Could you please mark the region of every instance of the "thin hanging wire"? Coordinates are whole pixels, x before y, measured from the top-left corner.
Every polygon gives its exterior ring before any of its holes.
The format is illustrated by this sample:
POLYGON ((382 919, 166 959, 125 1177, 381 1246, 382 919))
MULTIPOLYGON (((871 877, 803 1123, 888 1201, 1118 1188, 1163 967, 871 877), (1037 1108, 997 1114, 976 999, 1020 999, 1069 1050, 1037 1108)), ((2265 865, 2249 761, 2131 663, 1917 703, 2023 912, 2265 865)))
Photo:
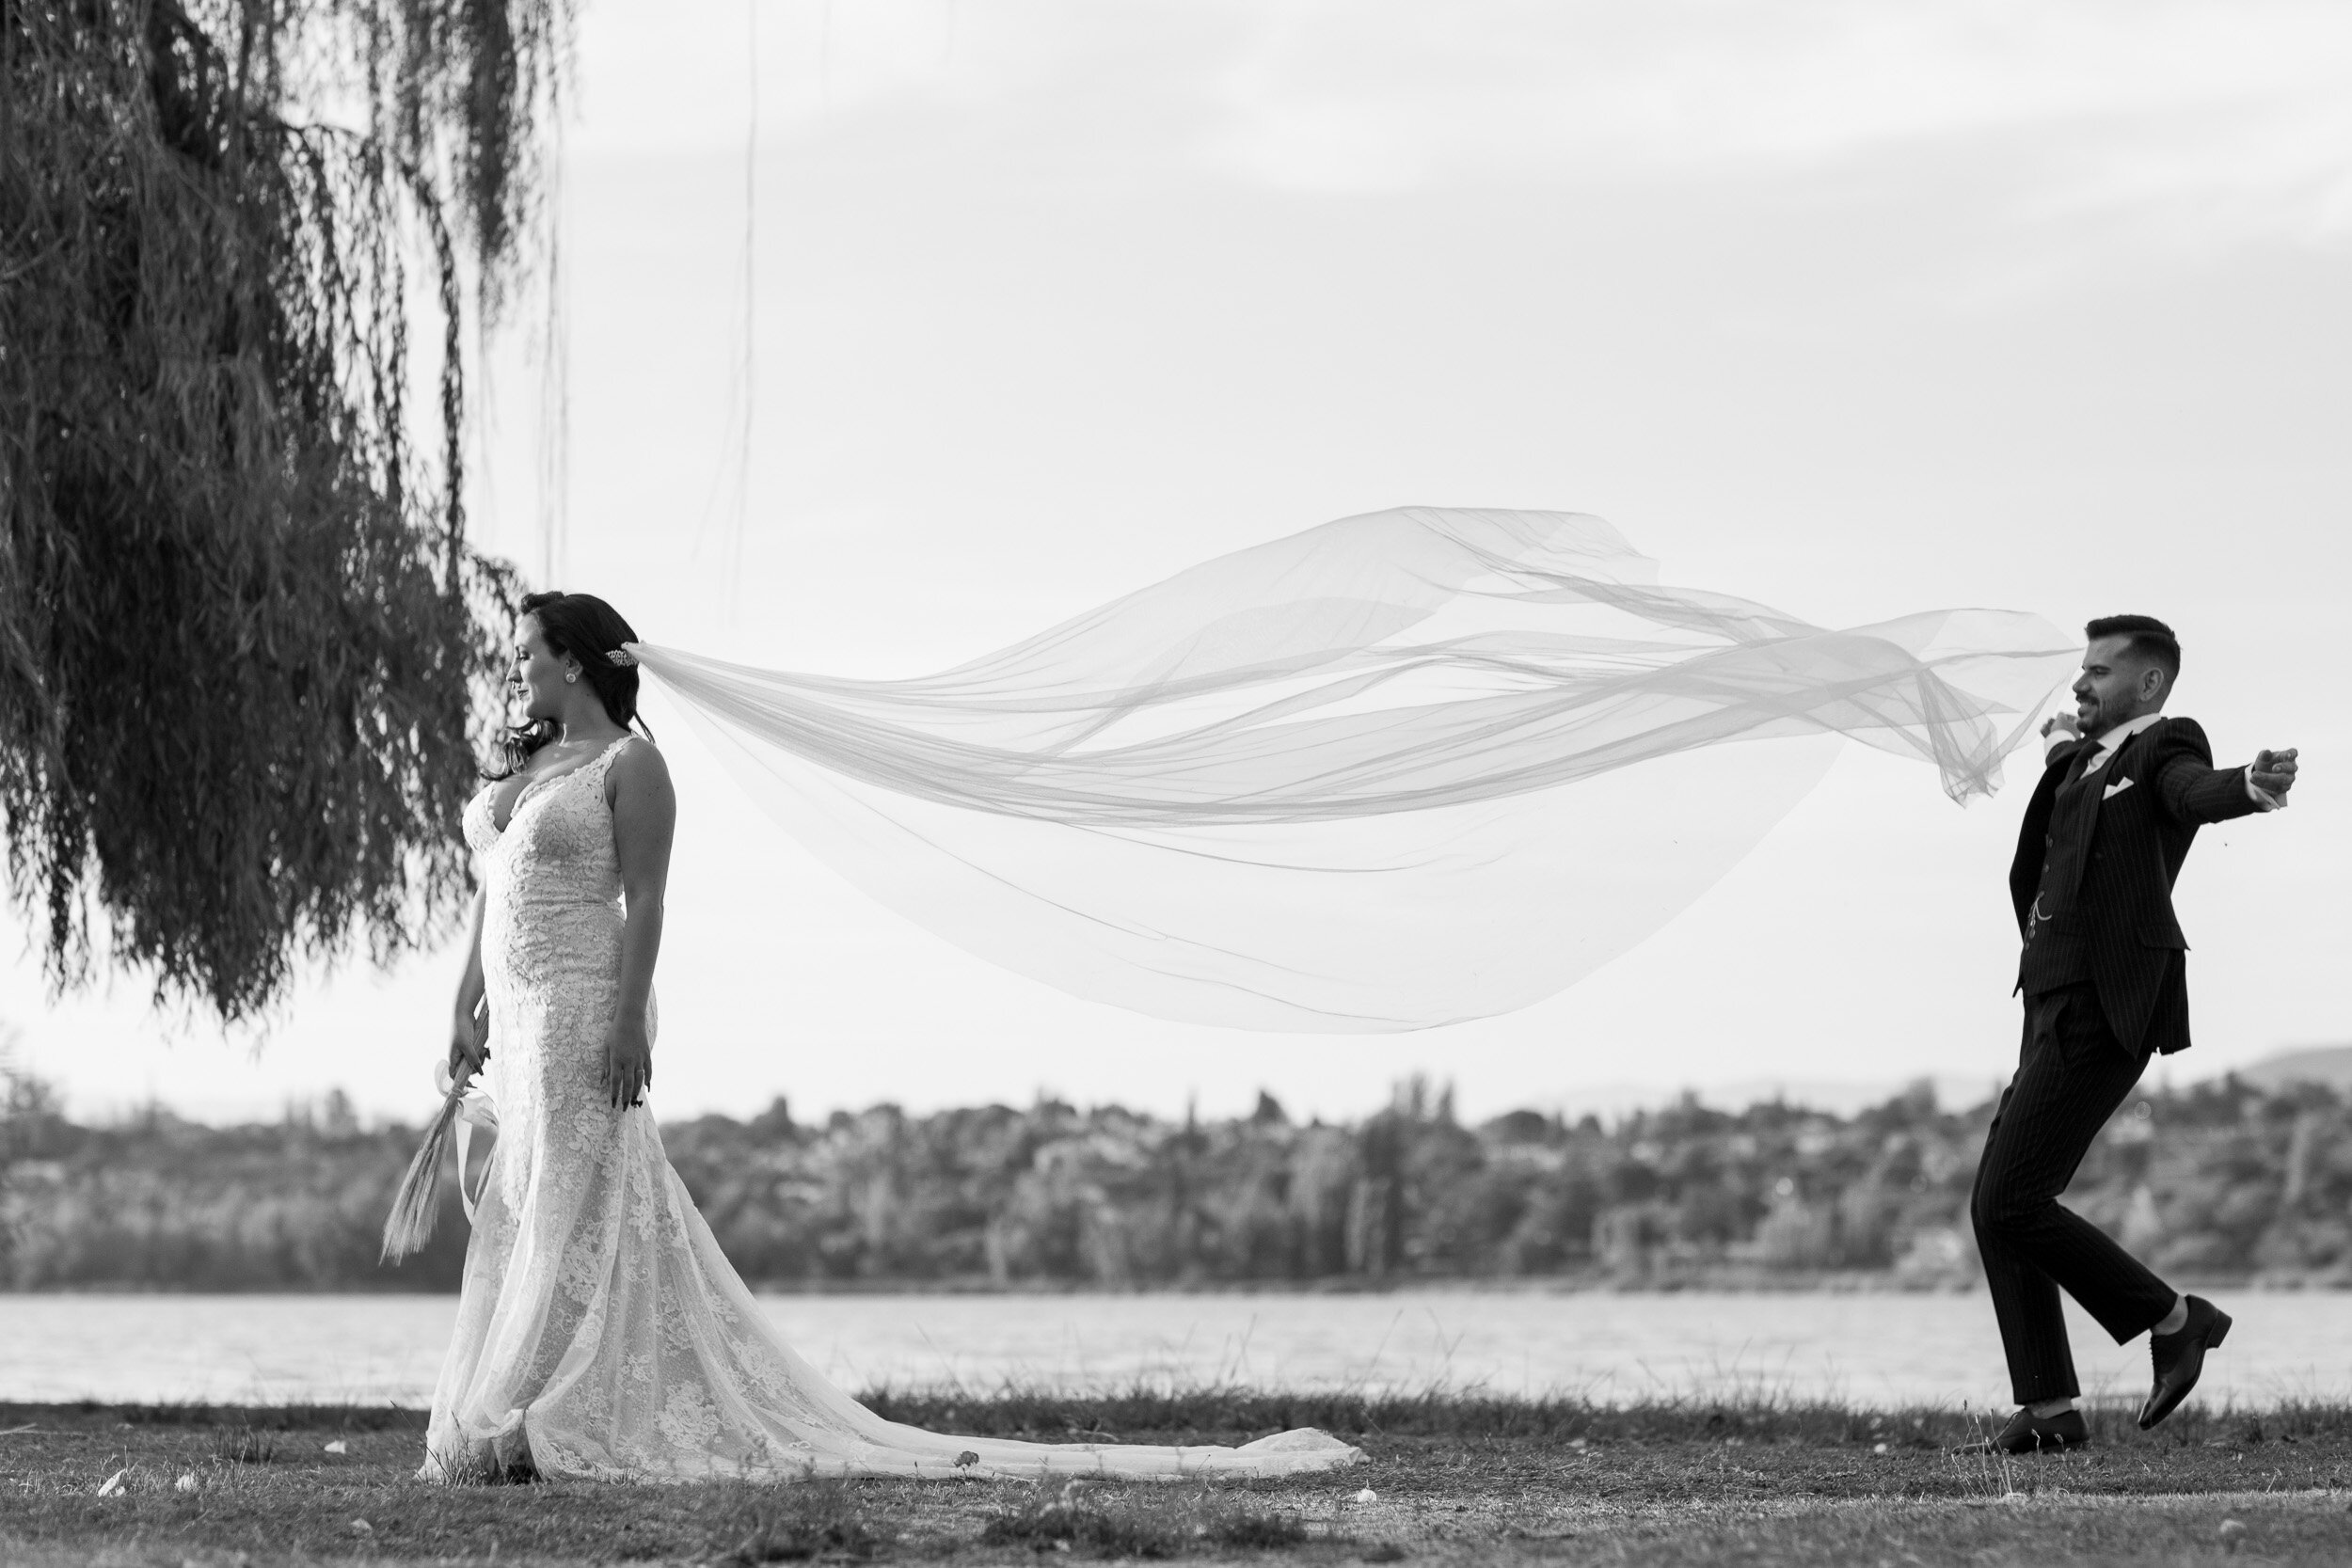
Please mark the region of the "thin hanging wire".
POLYGON ((468 474, 476 500, 472 510, 477 545, 496 549, 502 515, 498 501, 495 460, 499 391, 491 345, 491 330, 486 312, 477 310, 474 321, 474 374, 479 389, 465 409, 469 439, 475 452, 468 474))
POLYGON ((758 65, 757 0, 746 0, 747 124, 744 153, 743 226, 740 287, 741 336, 739 341, 741 392, 736 452, 735 501, 727 575, 729 627, 738 624, 749 508, 749 478, 756 400, 756 187, 760 87, 758 65))
POLYGON ((691 555, 698 563, 717 524, 719 563, 723 578, 727 623, 733 628, 739 615, 739 587, 749 509, 749 481, 755 404, 755 243, 759 78, 757 59, 757 0, 745 0, 748 110, 743 156, 742 233, 730 346, 726 405, 721 447, 695 531, 691 555))
POLYGON ((561 588, 568 569, 568 487, 570 473, 568 277, 564 266, 565 188, 567 174, 562 115, 551 116, 553 128, 551 166, 548 182, 546 310, 540 358, 538 515, 542 587, 561 588))

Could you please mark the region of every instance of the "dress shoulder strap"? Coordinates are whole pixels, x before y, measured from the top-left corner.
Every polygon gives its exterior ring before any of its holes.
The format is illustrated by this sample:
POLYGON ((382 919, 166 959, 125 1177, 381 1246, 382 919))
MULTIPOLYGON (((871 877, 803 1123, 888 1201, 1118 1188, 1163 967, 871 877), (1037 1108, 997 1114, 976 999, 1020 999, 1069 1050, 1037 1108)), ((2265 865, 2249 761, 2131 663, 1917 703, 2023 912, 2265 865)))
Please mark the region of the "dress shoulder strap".
POLYGON ((636 743, 650 745, 650 741, 633 733, 627 733, 612 743, 582 770, 592 772, 597 784, 601 786, 612 765, 626 749, 636 743))

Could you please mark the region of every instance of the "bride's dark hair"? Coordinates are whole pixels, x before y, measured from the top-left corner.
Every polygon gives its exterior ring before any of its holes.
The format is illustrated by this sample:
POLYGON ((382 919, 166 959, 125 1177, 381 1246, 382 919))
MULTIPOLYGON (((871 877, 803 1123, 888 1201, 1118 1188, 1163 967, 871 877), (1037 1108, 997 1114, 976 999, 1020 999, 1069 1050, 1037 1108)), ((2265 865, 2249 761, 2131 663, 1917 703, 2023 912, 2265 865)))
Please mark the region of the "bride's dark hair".
MULTIPOLYGON (((595 595, 549 591, 524 595, 516 618, 535 617, 550 651, 575 659, 610 717, 624 728, 636 728, 651 739, 652 733, 638 715, 639 671, 633 659, 618 664, 610 656, 637 638, 632 627, 609 603, 595 595)), ((506 728, 501 741, 501 769, 486 776, 495 779, 510 777, 524 767, 531 756, 556 737, 554 721, 540 719, 506 728)))

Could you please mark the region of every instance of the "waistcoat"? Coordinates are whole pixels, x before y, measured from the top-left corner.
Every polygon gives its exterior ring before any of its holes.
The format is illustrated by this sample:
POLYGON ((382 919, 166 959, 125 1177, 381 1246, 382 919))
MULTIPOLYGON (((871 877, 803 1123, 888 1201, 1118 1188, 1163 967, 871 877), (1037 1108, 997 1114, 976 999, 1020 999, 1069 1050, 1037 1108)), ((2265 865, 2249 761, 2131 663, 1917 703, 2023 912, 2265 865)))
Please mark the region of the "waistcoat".
POLYGON ((2094 747, 2087 745, 2058 791, 2053 805, 2041 880, 2029 917, 2019 979, 2028 996, 2090 979, 2088 934, 2078 903, 2096 818, 2091 806, 2122 747, 2109 754, 2107 765, 2087 776, 2083 770, 2094 747))

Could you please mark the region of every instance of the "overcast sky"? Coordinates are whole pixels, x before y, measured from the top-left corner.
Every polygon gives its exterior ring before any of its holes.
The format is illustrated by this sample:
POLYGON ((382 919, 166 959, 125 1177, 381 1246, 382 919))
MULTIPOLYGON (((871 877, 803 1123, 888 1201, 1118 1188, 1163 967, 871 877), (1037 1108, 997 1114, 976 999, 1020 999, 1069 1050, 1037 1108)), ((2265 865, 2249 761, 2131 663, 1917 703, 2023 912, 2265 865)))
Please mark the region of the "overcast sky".
MULTIPOLYGON (((2340 672, 2352 554, 2352 8, 2330 3, 1429 3, 588 0, 562 178, 568 442, 545 441, 543 328, 517 322, 492 347, 474 511, 481 539, 543 582, 612 598, 648 641, 776 667, 895 676, 953 664, 1209 556, 1398 503, 1596 511, 1663 562, 1665 580, 1750 596, 1833 626, 1962 604, 2030 609, 2064 626, 2125 608, 2172 620, 2188 657, 2173 709, 2201 720, 2225 763, 2296 743, 2307 768, 2290 812, 2203 833, 2180 888, 2199 1042, 2176 1079, 2352 1035, 2352 713, 2340 672), (540 477, 559 453, 568 499, 550 560, 540 477), (755 83, 756 116, 748 341, 742 271, 755 83)), ((1028 1100, 1037 1093, 1222 1115, 1269 1087, 1296 1113, 1358 1116, 1414 1069, 1454 1080, 1471 1114, 1687 1085, 1996 1080, 2015 1059, 2014 948, 2003 881, 2030 759, 1994 801, 1953 807, 1930 768, 1855 747, 1756 853, 1665 931, 1579 987, 1514 1017, 1402 1037, 1270 1037, 1169 1024, 1076 1001, 977 961, 869 903, 759 818, 658 697, 648 708, 681 790, 655 1084, 662 1113, 1028 1100)), ((135 975, 53 1006, 28 951, 0 976, 0 1016, 84 1115, 154 1097, 217 1120, 344 1086, 369 1114, 423 1115, 461 956, 448 949, 382 976, 358 963, 304 988, 263 1042, 160 1025, 135 975)))

